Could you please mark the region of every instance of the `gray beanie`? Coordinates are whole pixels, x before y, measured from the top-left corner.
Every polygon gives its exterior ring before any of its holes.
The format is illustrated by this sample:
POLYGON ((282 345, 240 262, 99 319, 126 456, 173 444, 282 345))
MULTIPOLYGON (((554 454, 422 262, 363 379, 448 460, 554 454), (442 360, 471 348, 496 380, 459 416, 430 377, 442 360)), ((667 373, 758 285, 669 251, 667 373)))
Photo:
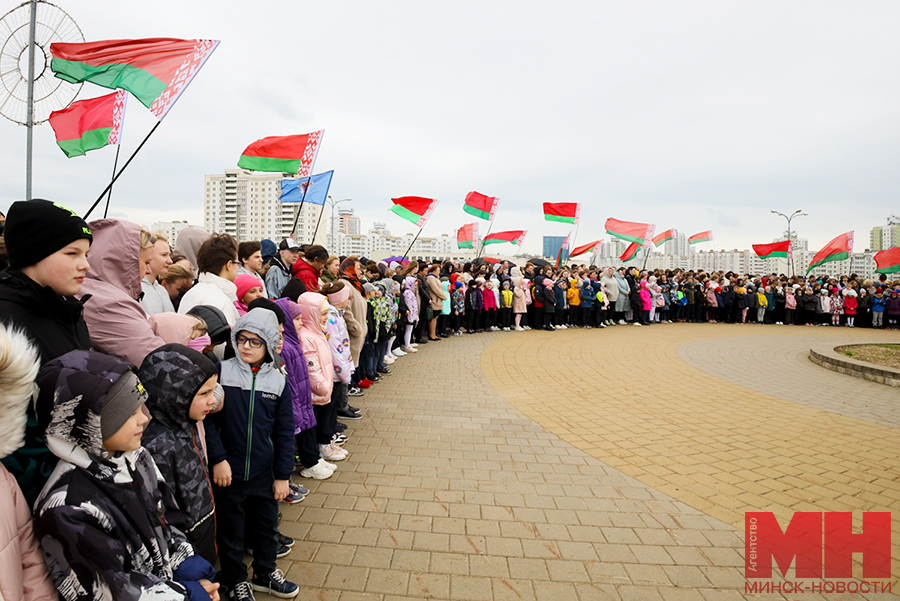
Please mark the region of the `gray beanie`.
POLYGON ((112 386, 106 395, 101 412, 101 433, 103 440, 110 438, 121 428, 143 403, 147 401, 148 396, 144 388, 133 371, 129 371, 121 376, 112 386))

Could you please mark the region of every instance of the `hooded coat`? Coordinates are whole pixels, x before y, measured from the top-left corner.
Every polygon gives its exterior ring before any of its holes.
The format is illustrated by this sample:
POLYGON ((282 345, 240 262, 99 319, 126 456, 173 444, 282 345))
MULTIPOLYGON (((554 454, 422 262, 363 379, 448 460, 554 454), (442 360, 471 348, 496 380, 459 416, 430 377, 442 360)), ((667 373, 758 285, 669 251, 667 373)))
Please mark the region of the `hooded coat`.
POLYGON ((195 276, 199 273, 198 267, 197 254, 203 243, 211 237, 210 233, 200 228, 193 227, 189 227, 181 230, 178 234, 175 244, 175 251, 184 255, 191 265, 195 276))
POLYGON ((196 319, 192 316, 173 313, 161 313, 150 317, 149 320, 154 333, 162 339, 168 344, 174 344, 187 345, 190 341, 194 328, 198 323, 196 319))
POLYGON ((327 298, 322 294, 307 292, 297 299, 302 311, 302 326, 299 334, 309 373, 313 405, 327 405, 331 400, 335 375, 331 350, 320 323, 321 307, 323 303, 327 303, 327 298))
POLYGON ((302 281, 306 288, 306 291, 318 291, 320 287, 319 280, 320 272, 309 263, 301 256, 293 265, 291 270, 294 277, 302 281))
POLYGON ((38 377, 42 395, 55 396, 56 400, 47 432, 48 446, 61 459, 34 506, 34 524, 52 580, 63 599, 80 601, 136 599, 141 598, 188 599, 188 587, 195 599, 203 599, 195 591, 202 589, 196 579, 215 575, 213 568, 201 558, 190 559, 194 551, 177 525, 184 520, 170 489, 162 478, 150 454, 145 448, 113 455, 104 450, 100 424, 100 413, 107 393, 117 379, 134 368, 120 359, 89 351, 73 351, 45 365, 38 377), (192 571, 199 566, 203 576, 184 576, 182 571, 192 571))
POLYGON ((199 275, 198 282, 183 297, 179 305, 179 314, 186 314, 194 307, 200 305, 209 305, 217 308, 224 314, 229 325, 233 326, 240 315, 235 305, 237 288, 234 282, 212 273, 204 272, 199 275))
POLYGON ((207 418, 206 437, 210 466, 228 460, 235 480, 249 481, 267 472, 273 473, 276 480, 288 480, 294 468, 294 423, 292 402, 285 376, 277 368, 275 362, 279 357, 274 352, 280 341, 278 322, 274 312, 258 307, 239 318, 231 332, 232 348, 237 348, 236 337, 242 330, 258 335, 266 344, 268 357, 257 369, 236 356, 220 363, 220 382, 225 392, 223 409, 207 418))
MULTIPOLYGON (((627 280, 625 276, 616 271, 615 276, 615 281, 618 296, 615 304, 614 311, 619 312, 626 312, 631 309, 630 296, 632 289, 633 278, 631 283, 627 280)), ((608 291, 612 289, 609 286, 608 291)))
POLYGON ((147 354, 166 342, 154 333, 146 313, 138 301, 142 292, 139 257, 140 253, 140 226, 130 222, 113 219, 100 219, 89 224, 94 236, 89 260, 91 267, 86 276, 82 289, 83 295, 91 295, 91 302, 84 305, 84 315, 95 350, 120 358, 139 366, 147 354))
POLYGON ((215 528, 213 495, 208 466, 202 451, 198 422, 190 418, 188 414, 194 396, 209 379, 217 375, 217 369, 214 363, 199 352, 179 344, 167 344, 149 353, 137 374, 149 395, 147 405, 153 418, 145 429, 142 444, 151 453, 164 481, 168 483, 185 518, 184 531, 195 546, 195 552, 214 564, 215 559, 215 528))
POLYGON ((619 289, 613 270, 607 267, 599 281, 606 286, 607 298, 610 303, 615 303, 619 297, 619 289))
POLYGON ((290 299, 281 298, 274 301, 280 306, 288 318, 283 325, 284 329, 284 343, 281 354, 282 359, 284 360, 288 383, 291 389, 291 397, 294 419, 294 435, 316 426, 316 422, 312 406, 309 375, 307 363, 297 331, 291 318, 290 299))
POLYGON ((367 333, 367 326, 366 322, 367 308, 365 296, 362 292, 362 286, 355 269, 355 262, 348 258, 341 263, 339 274, 341 280, 351 287, 349 304, 344 313, 344 317, 350 339, 350 348, 354 366, 358 368, 361 353, 367 333))

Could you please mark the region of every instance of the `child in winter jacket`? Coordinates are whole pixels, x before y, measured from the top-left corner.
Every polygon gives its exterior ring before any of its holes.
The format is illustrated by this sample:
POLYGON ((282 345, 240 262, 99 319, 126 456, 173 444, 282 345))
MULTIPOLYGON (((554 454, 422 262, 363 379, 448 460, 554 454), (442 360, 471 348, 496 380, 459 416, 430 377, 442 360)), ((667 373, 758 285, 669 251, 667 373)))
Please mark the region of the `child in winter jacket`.
POLYGON ((196 553, 214 565, 216 559, 214 506, 212 484, 197 425, 218 405, 215 394, 218 383, 218 373, 215 364, 201 353, 180 344, 167 344, 153 351, 144 359, 138 376, 148 393, 147 406, 153 418, 143 434, 143 445, 151 454, 164 480, 168 483, 185 518, 184 532, 196 553))
POLYGON ((762 287, 759 287, 756 292, 757 302, 757 324, 763 324, 765 320, 765 316, 766 310, 768 306, 768 300, 765 291, 762 287))
POLYGON ((832 326, 840 326, 840 321, 844 308, 844 303, 839 291, 836 287, 832 289, 831 306, 832 326))
POLYGON ((858 302, 856 290, 851 289, 846 289, 844 292, 845 296, 844 303, 844 310, 846 317, 848 327, 855 328, 855 317, 857 312, 858 302))
MULTIPOLYGON (((349 387, 353 372, 355 371, 349 343, 349 335, 344 317, 345 312, 350 302, 350 286, 338 281, 323 288, 322 293, 326 295, 330 306, 326 330, 326 337, 332 352, 333 365, 335 373, 332 400, 335 416, 344 419, 360 419, 358 410, 349 406, 349 387)), ((326 445, 338 446, 347 438, 337 433, 336 419, 331 428, 338 440, 329 440, 326 445)), ((390 300, 392 316, 396 321, 396 300, 390 300)), ((388 279, 387 284, 400 286, 388 279)), ((328 453, 339 450, 331 448, 328 453)))
POLYGON ((483 295, 480 287, 483 282, 483 278, 477 278, 469 283, 467 288, 465 297, 466 303, 465 309, 466 321, 466 332, 469 334, 482 331, 481 326, 483 307, 483 295))
POLYGON ((501 283, 502 288, 500 291, 500 327, 505 331, 510 331, 511 328, 514 294, 511 288, 511 281, 508 278, 501 283))
POLYGON ((247 314, 238 318, 231 334, 231 341, 237 355, 220 363, 220 382, 225 392, 222 410, 211 417, 206 427, 209 462, 213 467, 213 489, 216 506, 218 548, 221 566, 221 582, 229 588, 234 599, 250 598, 253 590, 269 592, 284 597, 295 596, 299 590, 297 585, 284 579, 283 573, 276 567, 278 502, 290 494, 289 478, 294 468, 294 417, 289 385, 275 363, 281 338, 278 320, 273 310, 252 306, 247 314), (253 578, 249 584, 243 558, 247 546, 253 551, 253 578), (252 541, 245 540, 245 529, 255 534, 252 541))
MULTIPOLYGON (((540 296, 543 301, 544 329, 548 331, 554 331, 553 323, 554 321, 557 301, 553 281, 549 278, 543 278, 543 289, 540 296)), ((534 286, 537 299, 538 284, 534 286)))
POLYGON ((463 323, 465 316, 465 292, 461 281, 454 282, 454 288, 451 294, 451 315, 450 319, 451 329, 456 336, 462 335, 463 323))
POLYGON ((884 314, 887 300, 884 295, 882 289, 878 288, 873 296, 871 301, 872 321, 872 328, 882 328, 883 326, 884 314))
POLYGON ((234 281, 237 299, 233 303, 239 315, 243 315, 247 313, 249 304, 255 299, 264 297, 264 291, 262 282, 255 276, 248 274, 239 274, 234 281))
POLYGON ((885 302, 885 318, 887 321, 887 327, 892 330, 896 330, 898 327, 898 321, 900 321, 900 292, 895 289, 890 291, 890 297, 885 302))
POLYGON ((639 323, 642 325, 650 325, 650 313, 652 306, 652 297, 648 287, 647 281, 640 281, 640 298, 642 305, 642 314, 640 323, 635 320, 635 323, 639 323))
POLYGON ((594 325, 599 325, 603 321, 598 317, 595 318, 594 304, 595 306, 595 294, 591 279, 586 277, 579 289, 579 295, 581 311, 581 322, 584 327, 590 328, 594 325))
POLYGON ((497 309, 496 298, 494 292, 492 279, 484 282, 483 301, 483 308, 481 329, 488 331, 494 331, 499 329, 496 324, 497 322, 497 309))
POLYGON ((53 582, 64 600, 110 600, 150 598, 205 600, 218 597, 214 568, 203 558, 196 556, 181 529, 185 520, 167 483, 162 478, 150 453, 140 445, 142 433, 150 420, 144 405, 147 396, 131 365, 119 359, 92 351, 72 351, 46 364, 37 375, 41 398, 53 406, 51 421, 45 432, 49 449, 60 459, 34 506, 34 525, 53 582))
MULTIPOLYGON (((51 601, 59 598, 51 581, 37 542, 34 536, 30 509, 14 477, 0 464, 0 549, 4 550, 0 556, 0 598, 10 600, 35 601, 51 601)), ((39 368, 39 352, 24 333, 0 324, 0 424, 0 458, 6 457, 22 446, 25 434, 27 405, 31 399, 33 384, 39 368)))
POLYGON ((569 286, 566 292, 566 297, 569 308, 568 324, 574 326, 579 327, 584 323, 589 323, 583 319, 581 309, 582 302, 581 297, 580 286, 577 279, 570 279, 569 286))
POLYGON ((793 288, 789 286, 785 288, 785 300, 784 323, 786 325, 793 325, 793 321, 794 313, 797 307, 797 303, 793 288))

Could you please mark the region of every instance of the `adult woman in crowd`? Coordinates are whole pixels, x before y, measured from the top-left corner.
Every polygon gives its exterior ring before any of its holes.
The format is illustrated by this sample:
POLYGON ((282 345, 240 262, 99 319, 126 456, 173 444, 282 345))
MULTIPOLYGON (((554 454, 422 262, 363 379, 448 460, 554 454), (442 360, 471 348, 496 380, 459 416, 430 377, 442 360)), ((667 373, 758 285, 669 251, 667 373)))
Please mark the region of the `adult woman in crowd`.
MULTIPOLYGON (((366 317, 367 311, 367 305, 363 288, 363 284, 359 277, 360 263, 355 256, 347 257, 339 266, 339 278, 351 287, 349 304, 343 315, 345 320, 350 340, 351 354, 355 369, 359 367, 359 362, 367 331, 366 317)), ((353 384, 358 383, 362 375, 358 369, 354 372, 353 384)))
POLYGON ((425 281, 430 297, 431 314, 432 316, 428 326, 429 330, 429 341, 439 341, 436 331, 438 318, 441 313, 444 300, 448 299, 448 295, 444 291, 438 276, 440 269, 440 264, 434 264, 426 271, 425 281))

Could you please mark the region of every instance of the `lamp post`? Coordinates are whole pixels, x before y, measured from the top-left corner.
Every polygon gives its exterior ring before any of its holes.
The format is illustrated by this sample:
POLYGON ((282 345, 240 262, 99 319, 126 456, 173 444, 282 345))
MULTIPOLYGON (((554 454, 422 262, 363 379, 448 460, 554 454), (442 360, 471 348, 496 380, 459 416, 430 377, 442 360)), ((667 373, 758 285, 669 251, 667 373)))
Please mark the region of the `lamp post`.
POLYGON ((788 240, 791 246, 790 261, 790 271, 789 278, 796 274, 794 274, 793 252, 792 245, 792 237, 791 222, 794 217, 799 216, 805 216, 809 215, 801 210, 797 210, 789 216, 775 210, 771 210, 770 212, 784 217, 787 221, 787 226, 788 240))
POLYGON ((335 201, 329 194, 327 201, 331 208, 329 250, 335 254, 339 254, 335 247, 334 216, 335 206, 343 202, 347 202, 353 200, 349 198, 335 201))

